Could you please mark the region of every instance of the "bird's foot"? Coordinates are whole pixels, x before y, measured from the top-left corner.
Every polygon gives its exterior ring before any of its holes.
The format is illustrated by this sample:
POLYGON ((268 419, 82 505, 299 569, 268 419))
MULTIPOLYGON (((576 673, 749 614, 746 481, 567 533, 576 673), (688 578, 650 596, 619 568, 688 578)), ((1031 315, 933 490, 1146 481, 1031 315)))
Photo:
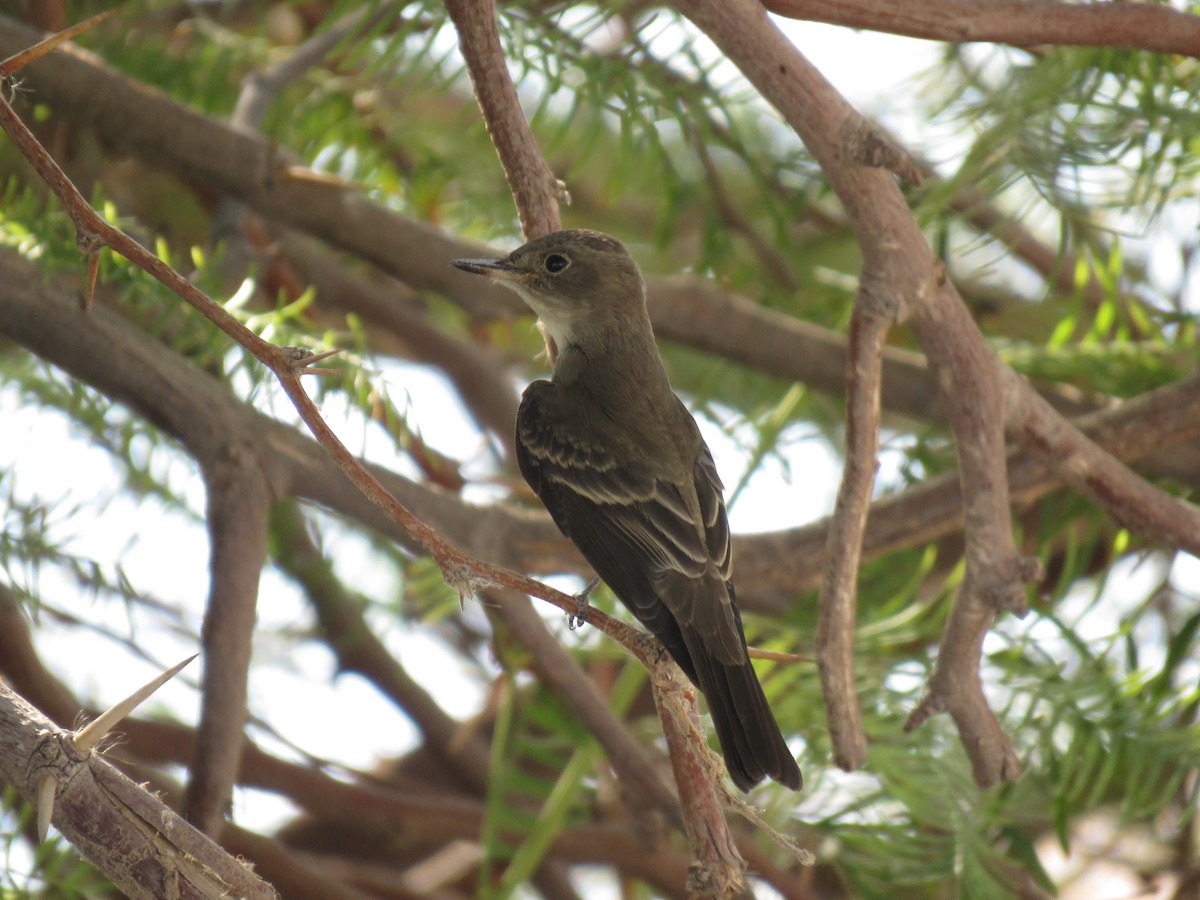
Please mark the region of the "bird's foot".
POLYGON ((598 586, 601 579, 597 576, 590 580, 580 592, 574 595, 578 605, 575 614, 568 614, 568 628, 573 631, 587 623, 587 613, 590 606, 589 596, 598 586))

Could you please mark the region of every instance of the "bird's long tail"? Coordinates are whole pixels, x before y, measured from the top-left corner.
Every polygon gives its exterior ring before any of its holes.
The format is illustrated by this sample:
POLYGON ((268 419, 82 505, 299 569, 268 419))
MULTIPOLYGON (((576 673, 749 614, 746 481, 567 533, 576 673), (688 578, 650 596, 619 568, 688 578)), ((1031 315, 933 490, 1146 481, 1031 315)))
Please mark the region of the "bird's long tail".
POLYGON ((691 653, 699 688, 705 695, 730 776, 739 789, 747 791, 767 776, 794 790, 800 790, 803 782, 800 770, 785 742, 748 658, 740 665, 724 665, 700 647, 691 653))

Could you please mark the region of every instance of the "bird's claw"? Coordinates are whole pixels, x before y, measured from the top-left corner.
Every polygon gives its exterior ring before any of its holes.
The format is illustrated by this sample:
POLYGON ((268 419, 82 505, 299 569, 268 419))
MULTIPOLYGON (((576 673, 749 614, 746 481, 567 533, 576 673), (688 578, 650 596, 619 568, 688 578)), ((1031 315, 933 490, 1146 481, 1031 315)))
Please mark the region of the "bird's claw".
POLYGON ((591 593, 597 588, 601 579, 597 576, 592 578, 579 593, 574 595, 578 605, 575 613, 568 615, 568 628, 573 631, 587 623, 587 613, 590 606, 589 598, 591 593))

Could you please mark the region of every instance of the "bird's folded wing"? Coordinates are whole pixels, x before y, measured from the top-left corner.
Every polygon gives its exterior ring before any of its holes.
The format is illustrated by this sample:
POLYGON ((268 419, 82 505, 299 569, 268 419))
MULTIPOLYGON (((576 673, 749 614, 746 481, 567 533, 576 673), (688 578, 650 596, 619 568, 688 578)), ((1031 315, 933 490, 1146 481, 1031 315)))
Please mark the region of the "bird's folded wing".
POLYGON ((693 628, 720 646, 730 642, 730 651, 740 651, 740 635, 727 586, 731 562, 729 531, 717 473, 707 447, 697 456, 691 480, 681 484, 662 476, 655 461, 620 460, 588 427, 573 427, 555 412, 552 384, 539 381, 525 393, 518 416, 517 453, 521 471, 565 534, 574 541, 601 577, 650 628, 650 619, 669 611, 679 626, 693 628))

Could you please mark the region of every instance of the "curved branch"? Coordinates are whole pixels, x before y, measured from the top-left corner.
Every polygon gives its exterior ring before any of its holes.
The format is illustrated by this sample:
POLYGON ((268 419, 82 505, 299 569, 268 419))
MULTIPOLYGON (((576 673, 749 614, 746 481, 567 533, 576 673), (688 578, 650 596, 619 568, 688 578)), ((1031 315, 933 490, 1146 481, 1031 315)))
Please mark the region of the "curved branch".
POLYGON ((990 42, 1026 47, 1045 45, 1109 46, 1176 54, 1200 58, 1200 18, 1166 6, 1111 3, 1047 3, 1028 0, 912 0, 899 4, 881 0, 840 0, 832 3, 821 0, 763 0, 763 5, 772 12, 789 17, 953 43, 990 42))
POLYGON ((1008 431, 1016 441, 1062 477, 1064 481, 1106 510, 1121 524, 1144 537, 1200 556, 1200 510, 1195 505, 1170 495, 1148 482, 1057 414, 1017 375, 1009 371, 1008 431))
MULTIPOLYGON (((955 439, 963 493, 967 573, 958 603, 967 603, 966 590, 988 586, 987 598, 999 609, 1017 609, 1024 601, 1018 584, 1002 580, 1001 573, 1017 569, 1006 480, 1000 366, 934 258, 889 171, 876 167, 879 159, 898 171, 909 168, 888 144, 797 51, 753 0, 680 0, 677 6, 719 46, 801 137, 826 174, 856 232, 864 257, 858 304, 871 299, 911 317, 912 326, 932 368, 955 439)), ((961 732, 962 742, 984 784, 994 782, 1005 771, 976 755, 978 742, 972 734, 961 732)))
MULTIPOLYGON (((799 53, 753 0, 677 0, 676 5, 715 42, 794 129, 823 168, 853 225, 865 258, 861 283, 886 287, 901 303, 931 367, 955 437, 963 495, 967 567, 958 604, 985 607, 959 619, 962 628, 944 636, 943 650, 951 636, 964 648, 979 647, 996 611, 1024 611, 1024 582, 1036 576, 1037 565, 1018 556, 1013 542, 1004 440, 1005 411, 1018 409, 1017 399, 1035 396, 1026 382, 1010 375, 986 344, 953 287, 944 277, 890 173, 876 167, 878 154, 863 152, 887 143, 799 53)), ((1149 536, 1197 552, 1200 548, 1200 511, 1143 482, 1142 492, 1094 490, 1091 494, 1119 519, 1132 519, 1149 528, 1149 536), (1181 518, 1192 525, 1186 534, 1172 527, 1181 518), (1156 515, 1148 515, 1144 504, 1153 498, 1156 515)), ((1011 746, 997 748, 995 729, 975 726, 993 717, 980 692, 936 696, 945 679, 934 678, 930 683, 931 699, 921 705, 951 709, 980 784, 989 784, 1011 775, 1015 767, 1011 746)), ((1037 429, 1039 439, 1049 440, 1049 417, 1025 416, 1026 434, 1037 429)), ((910 168, 893 150, 885 155, 889 168, 902 173, 910 168)), ((1058 415, 1054 424, 1088 442, 1058 415)), ((1075 477, 1064 464, 1059 472, 1067 481, 1075 477)), ((1046 409, 1044 403, 1020 409, 1046 409)), ((1045 461, 1062 462, 1047 453, 1045 461)))
POLYGON ((867 303, 856 303, 850 325, 850 365, 846 375, 847 409, 845 466, 826 542, 827 562, 819 600, 819 617, 815 639, 817 659, 835 763, 847 771, 859 768, 866 762, 867 742, 857 695, 854 661, 857 613, 857 580, 867 519, 878 461, 882 352, 891 319, 868 311, 867 303))

